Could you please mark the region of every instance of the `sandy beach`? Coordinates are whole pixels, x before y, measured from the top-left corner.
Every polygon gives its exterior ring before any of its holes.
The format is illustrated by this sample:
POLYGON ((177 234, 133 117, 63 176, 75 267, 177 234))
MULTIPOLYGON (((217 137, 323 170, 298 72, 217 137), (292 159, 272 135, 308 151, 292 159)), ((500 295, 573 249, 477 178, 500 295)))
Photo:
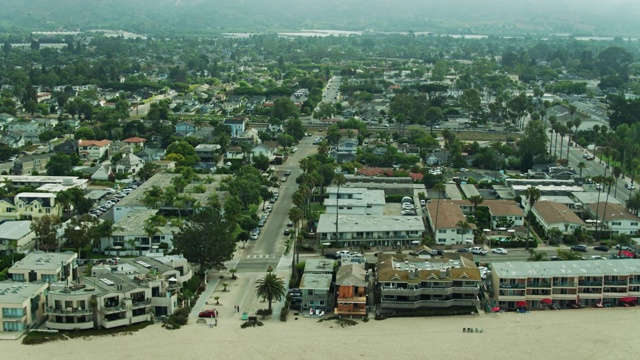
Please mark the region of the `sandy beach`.
POLYGON ((56 359, 194 359, 205 358, 228 359, 322 359, 338 357, 380 359, 397 358, 412 359, 424 357, 443 359, 453 356, 457 359, 539 359, 545 357, 561 359, 630 359, 640 354, 640 347, 636 332, 640 318, 640 311, 635 308, 615 308, 533 312, 525 314, 510 313, 467 316, 390 319, 365 323, 359 321, 358 325, 344 328, 331 321, 318 323, 317 319, 292 317, 285 323, 275 320, 267 320, 262 327, 241 329, 239 315, 221 317, 218 328, 192 323, 179 330, 169 331, 156 324, 132 335, 122 335, 69 340, 27 347, 18 341, 0 341, 0 353, 10 355, 14 360, 39 358, 56 359), (463 333, 463 327, 482 328, 482 333, 463 333))

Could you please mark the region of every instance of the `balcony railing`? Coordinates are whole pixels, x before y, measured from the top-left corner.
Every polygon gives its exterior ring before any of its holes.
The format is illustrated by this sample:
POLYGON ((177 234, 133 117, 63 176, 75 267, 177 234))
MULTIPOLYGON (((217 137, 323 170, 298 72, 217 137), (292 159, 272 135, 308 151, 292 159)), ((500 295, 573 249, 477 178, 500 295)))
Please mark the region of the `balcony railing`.
POLYGON ((386 300, 382 300, 383 307, 388 308, 401 308, 412 309, 424 307, 439 307, 462 306, 475 306, 479 304, 479 300, 477 298, 473 299, 462 299, 440 300, 421 300, 413 302, 401 301, 386 300))
POLYGON ((581 286, 602 286, 602 282, 600 281, 579 281, 578 285, 581 286))
POLYGON ((517 289, 523 289, 525 288, 525 284, 515 283, 500 283, 499 286, 500 288, 517 289))
POLYGON ((125 318, 113 320, 109 320, 105 319, 103 319, 103 326, 108 329, 108 328, 112 328, 122 326, 128 325, 130 324, 130 320, 129 318, 125 318))
POLYGON ((477 294, 479 291, 479 286, 473 287, 449 287, 427 288, 413 288, 409 289, 399 288, 382 288, 382 292, 386 295, 399 295, 403 296, 406 295, 410 296, 419 295, 442 295, 463 294, 477 294))
POLYGON ((576 283, 574 282, 553 282, 553 286, 556 287, 575 287, 576 285, 576 283))
POLYGON ((546 288, 551 287, 551 283, 549 282, 529 282, 527 285, 527 287, 534 288, 541 288, 539 287, 546 288))
POLYGON ((49 320, 51 321, 47 321, 45 326, 48 328, 58 330, 78 330, 93 329, 94 325, 93 321, 86 322, 70 323, 62 323, 53 321, 49 320))
POLYGON ((140 307, 147 306, 151 304, 151 299, 144 299, 146 300, 136 301, 132 301, 132 307, 135 308, 140 307))
POLYGON ((65 309, 52 307, 48 307, 46 312, 50 314, 56 314, 77 315, 84 315, 92 313, 92 309, 80 308, 71 308, 65 309))
POLYGON ((628 283, 627 281, 613 280, 605 280, 604 283, 604 285, 624 286, 628 285, 628 283))

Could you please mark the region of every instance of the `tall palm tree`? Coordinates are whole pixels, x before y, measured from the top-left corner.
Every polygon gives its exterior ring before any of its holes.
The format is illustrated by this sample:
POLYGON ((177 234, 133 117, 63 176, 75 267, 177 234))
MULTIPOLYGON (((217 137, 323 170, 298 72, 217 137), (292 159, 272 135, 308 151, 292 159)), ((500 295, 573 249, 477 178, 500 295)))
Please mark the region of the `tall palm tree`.
POLYGON ((560 138, 560 149, 558 152, 558 154, 560 158, 561 161, 562 159, 562 150, 564 141, 564 137, 567 133, 568 130, 566 126, 561 124, 559 128, 560 138))
POLYGON ((572 130, 571 130, 574 125, 573 120, 569 120, 566 124, 568 137, 567 144, 567 162, 569 158, 569 151, 571 142, 571 138, 572 130))
POLYGON ((256 280, 256 294, 260 297, 266 299, 268 302, 268 309, 271 310, 272 308, 272 300, 281 301, 285 296, 285 290, 284 281, 276 276, 273 272, 269 272, 263 278, 256 280))
POLYGON ((555 134, 554 149, 554 157, 557 156, 558 148, 557 144, 558 140, 558 136, 563 125, 559 122, 555 122, 552 127, 552 131, 553 130, 555 134))
POLYGON ((340 190, 340 186, 344 185, 346 183, 346 179, 342 173, 338 174, 335 174, 334 181, 337 186, 336 203, 336 220, 335 224, 336 228, 336 241, 338 240, 339 236, 339 204, 340 190))
POLYGON ((640 190, 634 190, 636 191, 631 190, 631 193, 629 197, 625 202, 625 206, 629 211, 633 213, 637 216, 640 212, 640 190))
POLYGON ((483 198, 481 195, 475 195, 468 198, 468 200, 473 204, 474 208, 474 216, 477 220, 477 206, 482 203, 484 199, 483 198))
MULTIPOLYGON (((290 209, 289 214, 289 219, 293 222, 294 226, 294 233, 295 239, 298 239, 299 226, 299 222, 303 219, 303 213, 299 207, 294 207, 290 209)), ((299 249, 301 245, 299 240, 297 245, 295 245, 294 254, 296 257, 296 263, 300 262, 299 261, 299 249)))
POLYGON ((552 133, 550 137, 549 146, 549 154, 551 155, 552 148, 553 142, 553 133, 555 130, 555 125, 557 121, 556 117, 554 116, 550 116, 549 119, 550 129, 552 133))
POLYGON ((541 195, 541 191, 537 188, 535 186, 531 186, 525 190, 523 194, 525 198, 527 198, 528 203, 527 220, 527 234, 525 242, 525 249, 528 250, 529 248, 529 240, 531 223, 531 219, 532 209, 535 203, 539 200, 541 195))
MULTIPOLYGON (((604 224, 606 220, 606 214, 609 196, 610 194, 610 190, 612 185, 615 184, 615 180, 612 176, 608 176, 603 179, 603 189, 606 188, 607 190, 607 195, 606 199, 602 218, 602 222, 600 227, 600 231, 602 231, 604 224)), ((610 230, 611 232, 611 227, 610 230)))
POLYGON ((581 161, 577 164, 577 166, 579 170, 579 177, 582 178, 583 169, 587 167, 586 166, 585 162, 581 161))
POLYGON ((441 198, 441 194, 442 192, 445 188, 444 183, 440 182, 439 182, 434 185, 434 190, 438 190, 438 198, 437 203, 436 216, 434 225, 434 229, 432 229, 434 232, 434 237, 436 236, 436 232, 438 224, 439 208, 441 198))
POLYGON ((460 229, 458 230, 461 236, 461 243, 464 244, 464 236, 471 227, 468 221, 464 220, 459 220, 456 224, 456 228, 460 229))

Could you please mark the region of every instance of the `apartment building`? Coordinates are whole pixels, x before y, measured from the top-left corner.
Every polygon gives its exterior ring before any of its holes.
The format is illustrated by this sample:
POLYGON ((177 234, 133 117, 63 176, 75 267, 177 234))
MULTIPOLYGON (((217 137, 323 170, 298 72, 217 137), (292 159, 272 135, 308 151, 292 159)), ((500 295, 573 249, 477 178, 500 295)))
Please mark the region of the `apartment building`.
POLYGON ((100 327, 107 329, 129 325, 152 320, 153 316, 167 316, 173 313, 177 305, 177 294, 182 282, 170 274, 163 273, 162 268, 137 258, 133 263, 110 266, 97 266, 92 269, 92 276, 83 278, 76 284, 52 286, 48 294, 46 311, 48 315, 47 328, 61 330, 87 329, 100 327), (140 271, 139 266, 145 270, 140 271))
POLYGON ((0 339, 17 339, 27 330, 39 324, 42 320, 44 316, 45 292, 49 284, 40 282, 36 283, 19 283, 10 281, 0 282, 0 322, 3 326, 0 330, 0 339))
POLYGON ((530 309, 539 309, 551 306, 559 308, 570 308, 576 306, 616 306, 625 302, 637 300, 640 295, 640 261, 632 259, 616 259, 614 260, 520 262, 496 262, 492 264, 493 297, 497 306, 507 310, 511 310, 524 306, 530 309))
POLYGON ((30 229, 31 221, 7 221, 0 224, 0 255, 4 255, 15 252, 22 253, 28 253, 35 247, 35 232, 30 229))
POLYGON ((540 226, 544 229, 545 233, 554 228, 558 229, 565 235, 573 234, 576 229, 583 229, 587 224, 568 207, 566 205, 549 201, 539 201, 533 205, 532 213, 540 226))
POLYGON ((605 226, 614 234, 625 234, 634 236, 638 234, 640 218, 630 212, 622 204, 600 202, 595 204, 588 204, 586 207, 590 214, 595 218, 604 223, 605 226))
POLYGON ((41 217, 45 215, 55 215, 60 217, 63 211, 62 206, 56 202, 56 194, 52 193, 36 193, 26 192, 17 194, 12 200, 7 198, 0 200, 0 219, 7 220, 17 220, 24 219, 28 220, 41 217))
POLYGON ((316 231, 319 243, 330 242, 336 247, 356 247, 362 245, 371 246, 410 246, 415 241, 421 241, 425 228, 423 221, 420 216, 389 216, 353 215, 340 215, 328 214, 321 214, 316 231), (336 228, 336 219, 339 223, 336 228))
POLYGON ((478 296, 481 279, 481 273, 473 261, 465 257, 460 257, 456 259, 433 259, 415 258, 400 254, 379 254, 377 268, 377 284, 381 293, 380 310, 392 310, 398 313, 410 313, 414 311, 429 309, 464 307, 477 307, 480 303, 478 296))
POLYGON ((427 213, 426 219, 433 233, 436 244, 441 245, 468 244, 472 244, 474 239, 473 232, 476 228, 475 224, 468 223, 469 226, 466 230, 458 225, 467 221, 466 217, 462 210, 458 201, 442 200, 429 202, 426 207, 427 213))
POLYGON ((78 269, 76 264, 77 254, 73 252, 53 253, 38 251, 34 251, 23 258, 22 260, 18 261, 9 268, 9 276, 13 281, 22 282, 36 282, 53 283, 58 281, 71 283, 78 279, 78 269))
POLYGON ((327 214, 335 214, 337 210, 339 214, 348 215, 376 215, 380 216, 384 215, 385 195, 383 190, 371 190, 364 188, 340 188, 338 193, 338 187, 330 187, 325 190, 329 197, 324 200, 324 204, 327 214))

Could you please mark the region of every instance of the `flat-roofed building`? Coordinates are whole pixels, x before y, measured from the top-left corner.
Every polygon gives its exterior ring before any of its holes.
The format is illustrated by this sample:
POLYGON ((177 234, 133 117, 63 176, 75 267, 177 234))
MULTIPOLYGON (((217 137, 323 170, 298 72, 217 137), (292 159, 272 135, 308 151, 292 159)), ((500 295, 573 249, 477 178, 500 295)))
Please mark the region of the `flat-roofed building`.
POLYGON ((173 250, 173 244, 172 240, 175 233, 180 232, 178 227, 171 225, 170 221, 163 224, 156 224, 153 235, 149 233, 149 227, 145 225, 146 221, 158 213, 158 210, 150 209, 140 209, 136 208, 128 212, 125 216, 121 217, 113 224, 111 236, 100 238, 100 250, 106 252, 110 250, 109 254, 115 255, 119 254, 134 255, 138 255, 152 250, 154 246, 161 247, 165 247, 169 251, 173 250), (119 250, 113 251, 114 248, 119 250))
POLYGON ((72 282, 78 279, 78 269, 75 262, 77 258, 77 254, 73 252, 55 253, 50 253, 39 251, 34 251, 23 258, 22 260, 18 261, 9 268, 9 276, 13 281, 24 282, 39 282, 52 283, 60 281, 65 282, 72 282))
POLYGON ((384 215, 385 195, 383 190, 371 190, 363 188, 340 188, 339 195, 337 187, 329 187, 327 190, 328 198, 324 200, 324 204, 327 214, 335 214, 337 210, 339 214, 350 215, 384 215))
POLYGON ((332 274, 304 273, 299 286, 302 294, 301 310, 325 311, 333 308, 333 297, 330 290, 332 279, 332 274))
POLYGON ((321 214, 316 231, 320 243, 327 242, 335 242, 333 245, 340 247, 375 246, 410 246, 413 241, 421 241, 425 228, 422 218, 418 216, 382 216, 360 215, 338 215, 338 233, 336 237, 336 215, 332 214, 321 214))
POLYGON ((3 339, 18 339, 25 331, 38 325, 44 319, 44 305, 46 301, 45 292, 49 284, 41 282, 28 283, 5 281, 0 283, 0 324, 2 324, 0 331, 0 337, 3 339))
POLYGON ((640 294, 640 261, 633 259, 614 259, 610 260, 545 261, 537 262, 518 261, 514 262, 492 262, 492 277, 494 297, 497 301, 497 305, 504 309, 511 310, 525 306, 530 309, 547 308, 551 306, 558 308, 571 308, 576 306, 617 306, 627 302, 637 303, 637 299, 640 294))
POLYGON ((481 273, 473 261, 465 257, 460 257, 456 259, 429 259, 409 257, 403 254, 379 254, 377 266, 377 282, 381 295, 380 310, 389 310, 406 314, 419 310, 439 308, 468 307, 477 307, 480 303, 478 296, 481 282, 481 273))
POLYGON ((35 245, 35 232, 30 228, 31 224, 31 221, 8 221, 0 224, 0 254, 5 255, 12 252, 27 253, 33 249, 35 245))
POLYGON ((39 176, 17 175, 0 175, 0 180, 2 180, 1 186, 3 187, 9 184, 17 189, 26 186, 33 187, 38 191, 57 192, 69 189, 75 187, 82 189, 86 189, 88 181, 87 179, 83 179, 73 176, 39 176))

